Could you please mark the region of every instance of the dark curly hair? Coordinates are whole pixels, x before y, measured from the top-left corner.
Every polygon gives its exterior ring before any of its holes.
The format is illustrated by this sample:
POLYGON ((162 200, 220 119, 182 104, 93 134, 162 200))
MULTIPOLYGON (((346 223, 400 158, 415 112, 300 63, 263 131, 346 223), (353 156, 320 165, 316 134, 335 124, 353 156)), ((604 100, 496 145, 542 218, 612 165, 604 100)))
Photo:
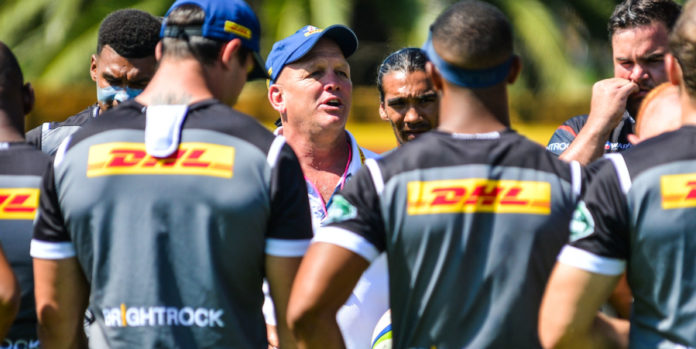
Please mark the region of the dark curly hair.
POLYGON ((146 12, 134 9, 123 9, 110 13, 102 22, 99 29, 97 48, 97 54, 100 54, 105 45, 109 45, 116 53, 126 58, 142 58, 154 55, 155 48, 159 40, 159 36, 161 25, 161 20, 146 12))
POLYGON ((681 10, 681 6, 672 0, 626 0, 616 6, 613 13, 609 19, 608 26, 609 39, 611 40, 615 32, 621 29, 633 28, 638 26, 649 25, 651 22, 656 21, 663 23, 668 31, 672 29, 680 14, 681 10))

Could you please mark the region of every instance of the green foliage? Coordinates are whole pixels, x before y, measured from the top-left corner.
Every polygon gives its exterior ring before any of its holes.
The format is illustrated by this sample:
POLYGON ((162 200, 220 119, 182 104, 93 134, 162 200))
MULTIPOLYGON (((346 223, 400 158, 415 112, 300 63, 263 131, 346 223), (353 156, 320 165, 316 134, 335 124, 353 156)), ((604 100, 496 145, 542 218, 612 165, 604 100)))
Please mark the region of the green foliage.
MULTIPOLYGON (((575 103, 588 97, 592 83, 611 74, 610 52, 606 32, 606 22, 617 1, 595 0, 488 0, 503 10, 511 19, 516 35, 516 50, 522 55, 524 64, 523 75, 512 91, 514 97, 533 95, 544 99, 559 98, 575 103)), ((0 39, 9 45, 17 55, 27 78, 37 84, 53 87, 76 83, 90 84, 88 69, 90 55, 94 53, 98 28, 102 19, 113 10, 129 7, 141 9, 160 16, 164 15, 173 0, 121 0, 117 1, 79 0, 3 0, 0 4, 0 39)), ((262 55, 267 54, 273 43, 307 24, 323 27, 337 23, 347 24, 355 30, 361 41, 359 50, 351 59, 355 84, 372 84, 377 66, 389 52, 404 46, 421 46, 428 34, 428 26, 445 7, 455 1, 448 0, 249 0, 262 22, 262 55)), ((526 119, 534 115, 521 115, 526 119)))

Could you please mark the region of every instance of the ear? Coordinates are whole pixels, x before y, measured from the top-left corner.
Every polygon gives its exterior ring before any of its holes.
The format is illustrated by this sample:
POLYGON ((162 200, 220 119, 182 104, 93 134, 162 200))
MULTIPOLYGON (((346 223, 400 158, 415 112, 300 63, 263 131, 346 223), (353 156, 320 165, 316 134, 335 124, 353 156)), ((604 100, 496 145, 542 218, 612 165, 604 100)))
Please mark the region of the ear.
POLYGON ((389 121, 389 119, 385 107, 385 102, 383 101, 381 102, 380 103, 379 110, 380 118, 385 121, 389 121))
POLYGON ((268 99, 273 109, 280 113, 282 117, 285 114, 287 109, 283 92, 282 87, 276 83, 268 87, 268 99))
POLYGON ((630 133, 632 134, 628 134, 627 137, 628 141, 633 145, 636 145, 641 142, 641 140, 636 134, 630 133))
POLYGON ((679 86, 682 80, 682 72, 681 67, 677 59, 670 53, 666 53, 664 59, 665 68, 669 82, 673 85, 679 86))
MULTIPOLYGON (((226 68, 229 69, 230 62, 234 59, 238 59, 235 56, 242 44, 240 39, 236 38, 223 45, 223 47, 220 52, 219 57, 224 67, 228 67, 226 68)), ((241 62, 242 64, 245 62, 241 62)))
POLYGON ((94 53, 91 57, 90 68, 90 75, 92 80, 96 82, 97 80, 97 66, 98 56, 95 54, 94 53))
POLYGON ((35 93, 33 88, 30 83, 26 83, 22 88, 22 99, 24 111, 25 115, 29 114, 33 109, 35 102, 35 93))
POLYGON ((510 71, 506 80, 508 84, 513 84, 517 79, 518 78, 522 68, 522 65, 521 60, 519 56, 515 54, 514 56, 513 54, 512 61, 510 71))
POLYGON ((162 40, 159 40, 155 48, 155 57, 156 61, 160 61, 162 56, 162 40))
POLYGON ((441 75, 440 74, 438 69, 431 63, 433 62, 427 62, 426 65, 426 73, 429 79, 432 81, 434 90, 438 92, 442 91, 443 87, 443 80, 441 75))

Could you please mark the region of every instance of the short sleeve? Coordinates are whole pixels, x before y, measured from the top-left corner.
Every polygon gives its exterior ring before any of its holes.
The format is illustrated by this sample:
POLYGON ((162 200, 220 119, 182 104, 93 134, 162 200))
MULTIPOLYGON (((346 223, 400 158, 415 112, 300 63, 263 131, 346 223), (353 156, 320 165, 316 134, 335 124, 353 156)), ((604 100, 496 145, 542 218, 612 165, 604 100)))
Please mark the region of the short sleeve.
POLYGON ((570 120, 564 123, 555 130, 551 138, 546 146, 546 150, 556 155, 561 155, 575 139, 579 130, 576 129, 571 125, 570 120))
POLYGON ((41 125, 36 127, 32 129, 25 134, 25 142, 31 145, 38 150, 41 150, 42 142, 42 130, 44 126, 44 124, 41 125))
POLYGON ((266 253, 272 255, 283 257, 296 257, 303 256, 312 237, 312 227, 306 186, 300 165, 293 151, 284 141, 282 137, 277 137, 269 152, 269 163, 272 168, 271 174, 270 195, 271 213, 266 238, 267 242, 266 253))
POLYGON ((622 273, 629 251, 629 227, 626 197, 620 184, 616 169, 610 161, 603 160, 597 167, 596 174, 590 183, 584 197, 576 207, 570 227, 570 243, 561 253, 559 259, 562 263, 572 265, 588 271, 603 274, 614 275, 622 273))
POLYGON ((379 184, 375 186, 375 181, 381 181, 381 174, 376 173, 379 169, 374 160, 367 160, 375 166, 365 166, 358 171, 355 176, 334 199, 323 226, 319 229, 314 240, 335 244, 348 249, 362 256, 369 261, 373 261, 386 247, 385 230, 379 202, 379 184))
POLYGON ((31 246, 30 253, 32 257, 44 259, 60 259, 69 258, 75 256, 75 251, 68 232, 65 225, 61 210, 59 206, 58 196, 55 183, 54 166, 51 162, 48 167, 44 175, 42 180, 38 214, 34 226, 34 231, 31 246))

